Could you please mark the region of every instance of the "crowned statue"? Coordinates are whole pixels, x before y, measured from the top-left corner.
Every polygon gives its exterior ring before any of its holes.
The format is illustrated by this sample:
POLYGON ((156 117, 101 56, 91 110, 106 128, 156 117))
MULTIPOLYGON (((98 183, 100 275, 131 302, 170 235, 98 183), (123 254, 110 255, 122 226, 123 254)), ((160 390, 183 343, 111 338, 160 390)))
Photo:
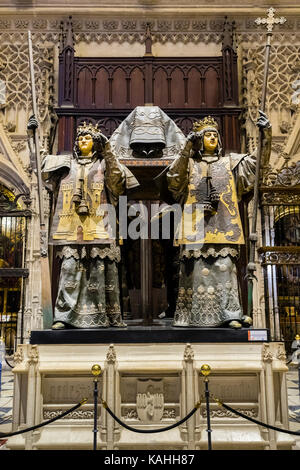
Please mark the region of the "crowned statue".
POLYGON ((126 327, 121 318, 118 264, 120 260, 120 249, 115 228, 116 223, 108 208, 117 206, 119 195, 125 194, 126 188, 139 185, 130 171, 122 165, 111 151, 109 142, 96 126, 85 123, 78 127, 73 155, 46 155, 42 164, 42 175, 48 188, 52 190, 55 196, 55 209, 50 231, 49 244, 56 246, 56 255, 61 259, 61 265, 57 297, 55 303, 53 329, 63 329, 67 327, 83 328, 126 327))
MULTIPOLYGON (((239 254, 239 246, 245 243, 238 205, 242 195, 253 188, 255 177, 256 151, 250 155, 232 153, 222 157, 222 145, 217 122, 210 116, 194 124, 193 131, 188 135, 184 149, 171 165, 167 173, 168 187, 174 199, 183 208, 174 243, 180 246, 180 262, 179 289, 173 326, 184 327, 216 327, 226 325, 232 328, 250 327, 252 321, 251 317, 243 315, 240 300, 236 264, 239 254)), ((269 160, 271 148, 271 126, 265 114, 261 112, 257 125, 263 130, 262 163, 264 166, 269 160)))

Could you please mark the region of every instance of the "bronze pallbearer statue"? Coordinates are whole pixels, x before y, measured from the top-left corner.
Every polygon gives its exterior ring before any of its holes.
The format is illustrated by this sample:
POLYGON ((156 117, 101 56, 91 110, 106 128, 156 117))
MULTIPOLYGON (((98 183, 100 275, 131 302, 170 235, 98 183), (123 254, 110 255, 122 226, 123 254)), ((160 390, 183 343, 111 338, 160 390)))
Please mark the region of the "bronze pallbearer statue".
POLYGON ((113 229, 114 220, 111 220, 107 211, 107 204, 117 205, 119 196, 125 193, 126 187, 138 184, 127 168, 120 164, 112 152, 105 136, 92 124, 78 127, 73 155, 47 155, 43 161, 42 173, 47 185, 57 196, 49 243, 57 247, 57 255, 61 260, 61 267, 58 292, 55 304, 53 329, 62 329, 68 326, 79 328, 98 328, 111 326, 122 327, 127 326, 122 322, 119 296, 118 263, 120 259, 120 249, 117 242, 118 238, 113 229))
MULTIPOLYGON (((179 291, 174 320, 174 326, 189 327, 215 327, 227 325, 233 328, 239 328, 243 325, 250 326, 252 322, 251 317, 243 315, 240 302, 235 264, 239 254, 239 245, 245 244, 238 206, 238 201, 244 193, 252 189, 255 177, 256 154, 246 155, 232 153, 223 157, 221 153, 221 141, 216 121, 212 117, 207 117, 195 124, 193 131, 187 138, 186 145, 180 156, 173 162, 167 174, 168 186, 175 200, 183 206, 183 213, 175 243, 181 246, 179 291)), ((270 157, 271 137, 271 126, 265 114, 261 112, 257 125, 264 130, 263 155, 263 164, 267 163, 270 157)))

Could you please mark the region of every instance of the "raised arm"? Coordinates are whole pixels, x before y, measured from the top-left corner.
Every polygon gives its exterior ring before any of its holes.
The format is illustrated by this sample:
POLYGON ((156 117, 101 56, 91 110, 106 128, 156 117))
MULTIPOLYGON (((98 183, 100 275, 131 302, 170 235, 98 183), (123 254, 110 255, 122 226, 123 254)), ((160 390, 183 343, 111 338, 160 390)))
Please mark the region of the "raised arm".
POLYGON ((185 146, 181 153, 174 161, 171 165, 167 174, 167 182, 169 191, 171 192, 175 200, 177 201, 183 196, 187 189, 189 177, 188 173, 189 165, 188 167, 189 159, 191 153, 193 142, 188 138, 185 146))
MULTIPOLYGON (((239 197, 253 189, 255 178, 257 148, 252 154, 243 156, 239 155, 232 155, 232 162, 236 180, 237 192, 239 197)), ((268 165, 271 153, 272 131, 271 125, 266 115, 261 111, 259 111, 260 115, 257 124, 263 134, 261 153, 261 168, 264 169, 268 165)))
POLYGON ((117 198, 121 195, 125 193, 125 181, 126 181, 124 168, 122 166, 119 162, 117 158, 111 150, 110 143, 107 141, 104 146, 102 153, 105 161, 105 183, 113 199, 113 202, 117 203, 117 198))

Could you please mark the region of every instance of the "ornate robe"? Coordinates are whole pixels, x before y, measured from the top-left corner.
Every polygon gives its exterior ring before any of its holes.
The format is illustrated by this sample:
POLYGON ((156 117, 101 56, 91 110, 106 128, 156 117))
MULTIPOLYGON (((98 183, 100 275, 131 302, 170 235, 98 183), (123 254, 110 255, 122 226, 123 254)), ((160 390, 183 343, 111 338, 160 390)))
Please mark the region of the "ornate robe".
MULTIPOLYGON (((233 320, 240 320, 243 314, 239 298, 239 292, 235 262, 239 254, 239 245, 244 244, 244 239, 241 221, 238 208, 238 201, 242 194, 250 190, 254 186, 256 155, 242 155, 232 153, 224 157, 191 158, 183 152, 169 168, 167 175, 168 187, 176 201, 181 203, 183 210, 181 219, 177 229, 174 243, 181 247, 179 283, 179 290, 173 326, 217 327, 233 320), (208 173, 212 185, 217 191, 220 197, 214 212, 207 215, 204 211, 203 204, 207 195, 207 177, 208 173)), ((265 146, 263 150, 263 162, 268 160, 269 146, 265 146)))
POLYGON ((50 243, 58 247, 57 256, 62 259, 58 291, 54 313, 54 322, 60 321, 77 328, 92 328, 112 326, 122 326, 119 293, 118 269, 117 264, 120 260, 120 250, 113 235, 113 223, 103 205, 110 203, 116 204, 119 195, 125 193, 126 179, 126 173, 130 177, 128 170, 119 163, 113 154, 109 153, 105 160, 81 158, 75 159, 71 155, 47 156, 43 162, 43 176, 57 193, 57 200, 50 232, 50 243), (80 215, 76 210, 73 200, 73 196, 78 184, 79 177, 83 182, 84 197, 89 210, 87 215, 80 215))

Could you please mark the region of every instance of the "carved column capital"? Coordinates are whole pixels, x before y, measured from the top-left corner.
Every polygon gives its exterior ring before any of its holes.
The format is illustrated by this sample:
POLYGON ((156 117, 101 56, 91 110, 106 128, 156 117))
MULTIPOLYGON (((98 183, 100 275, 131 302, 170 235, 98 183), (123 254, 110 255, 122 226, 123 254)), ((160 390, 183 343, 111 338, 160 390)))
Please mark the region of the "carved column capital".
POLYGON ((24 360, 24 356, 23 345, 18 345, 17 349, 14 355, 14 364, 17 365, 23 362, 24 360))
POLYGON ((286 362, 287 357, 286 354, 285 348, 283 343, 279 343, 278 346, 276 353, 276 357, 278 360, 286 362))
POLYGON ((39 356, 38 347, 37 345, 32 345, 29 351, 28 356, 28 361, 29 365, 35 365, 37 364, 39 360, 39 356))
POLYGON ((266 343, 263 345, 262 354, 262 358, 263 362, 267 363, 271 363, 273 360, 273 355, 270 349, 270 345, 266 343))
POLYGON ((190 343, 187 343, 184 352, 184 360, 187 362, 192 362, 194 359, 194 352, 190 343))
POLYGON ((114 344, 110 344, 110 345, 107 352, 106 359, 108 363, 115 363, 116 361, 116 353, 115 349, 114 344))

